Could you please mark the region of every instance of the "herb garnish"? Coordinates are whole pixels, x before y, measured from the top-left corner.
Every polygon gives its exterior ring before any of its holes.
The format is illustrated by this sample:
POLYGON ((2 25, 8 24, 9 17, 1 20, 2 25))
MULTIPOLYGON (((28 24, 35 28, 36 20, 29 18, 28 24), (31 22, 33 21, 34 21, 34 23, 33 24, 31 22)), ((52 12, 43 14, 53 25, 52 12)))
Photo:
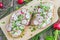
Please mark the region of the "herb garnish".
POLYGON ((36 28, 34 26, 33 29, 30 31, 32 32, 36 30, 36 28))
POLYGON ((19 15, 18 18, 18 20, 22 21, 21 20, 23 19, 23 15, 19 15))
POLYGON ((1 24, 5 24, 5 22, 1 22, 1 24))

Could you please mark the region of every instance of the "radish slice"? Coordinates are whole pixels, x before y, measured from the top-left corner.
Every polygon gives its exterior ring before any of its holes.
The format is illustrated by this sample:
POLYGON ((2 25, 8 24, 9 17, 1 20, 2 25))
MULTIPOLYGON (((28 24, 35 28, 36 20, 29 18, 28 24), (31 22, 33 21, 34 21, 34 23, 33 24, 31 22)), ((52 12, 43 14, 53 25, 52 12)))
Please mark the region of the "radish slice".
POLYGON ((18 19, 16 15, 17 14, 13 14, 12 16, 14 20, 17 20, 18 19))
POLYGON ((43 10, 44 9, 38 8, 38 12, 42 12, 43 10))
POLYGON ((30 13, 28 11, 26 14, 26 18, 29 19, 30 19, 30 13))
POLYGON ((23 25, 27 24, 27 20, 22 20, 22 24, 25 24, 23 25))
POLYGON ((42 26, 43 27, 41 28, 46 27, 46 23, 45 22, 42 26))
POLYGON ((26 9, 22 9, 21 11, 25 13, 27 12, 26 9))
POLYGON ((46 21, 47 24, 51 23, 51 21, 49 17, 46 21))
POLYGON ((12 35, 14 37, 18 37, 21 33, 23 31, 18 30, 18 31, 13 34, 12 32, 12 35))
POLYGON ((39 24, 37 20, 34 20, 34 25, 38 25, 39 24))
MULTIPOLYGON (((12 30, 12 27, 9 27, 9 25, 6 26, 6 30, 9 32, 12 30)), ((11 25, 10 25, 11 26, 11 25)))
POLYGON ((52 17, 52 12, 50 12, 46 15, 50 18, 52 17))
POLYGON ((36 14, 36 19, 34 20, 39 20, 37 21, 42 22, 44 20, 42 16, 39 15, 41 14, 36 14))

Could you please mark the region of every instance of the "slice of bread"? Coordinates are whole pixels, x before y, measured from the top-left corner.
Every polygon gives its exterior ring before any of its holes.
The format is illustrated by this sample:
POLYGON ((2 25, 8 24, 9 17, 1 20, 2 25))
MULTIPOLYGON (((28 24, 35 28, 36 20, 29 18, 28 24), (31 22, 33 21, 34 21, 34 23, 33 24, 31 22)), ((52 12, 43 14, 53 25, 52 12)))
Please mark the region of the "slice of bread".
POLYGON ((52 22, 53 12, 54 12, 54 8, 53 4, 49 3, 43 3, 38 6, 36 6, 33 12, 34 14, 32 15, 34 15, 31 21, 31 25, 36 25, 34 26, 42 27, 43 25, 47 25, 52 22))
POLYGON ((7 31, 14 37, 16 37, 20 36, 20 35, 24 30, 26 27, 27 26, 28 26, 31 18, 31 14, 32 15, 29 10, 28 10, 24 8, 21 9, 13 14, 10 19, 10 24, 9 22, 8 26, 6 26, 7 31))

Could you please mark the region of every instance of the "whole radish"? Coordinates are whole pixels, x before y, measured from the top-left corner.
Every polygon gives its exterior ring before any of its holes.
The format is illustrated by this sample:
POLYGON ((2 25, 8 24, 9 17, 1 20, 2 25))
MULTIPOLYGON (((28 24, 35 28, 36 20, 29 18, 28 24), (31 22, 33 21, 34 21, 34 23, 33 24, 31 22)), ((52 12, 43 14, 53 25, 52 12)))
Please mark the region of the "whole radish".
POLYGON ((23 4, 24 0, 17 0, 18 5, 19 4, 23 4))
POLYGON ((53 27, 55 30, 55 37, 54 35, 55 40, 57 40, 58 34, 58 30, 60 30, 60 19, 55 23, 54 23, 53 27))
POLYGON ((3 8, 3 4, 4 3, 0 2, 0 8, 3 8))

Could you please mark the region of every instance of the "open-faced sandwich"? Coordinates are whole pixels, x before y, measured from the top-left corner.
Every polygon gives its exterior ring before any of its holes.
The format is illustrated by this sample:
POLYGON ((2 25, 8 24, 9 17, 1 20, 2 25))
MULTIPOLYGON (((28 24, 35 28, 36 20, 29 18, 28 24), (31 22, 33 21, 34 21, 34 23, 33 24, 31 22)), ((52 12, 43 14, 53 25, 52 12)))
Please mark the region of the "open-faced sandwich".
POLYGON ((27 10, 27 9, 23 8, 22 9, 16 12, 12 15, 10 19, 10 23, 8 24, 6 28, 9 33, 14 37, 16 37, 20 36, 23 31, 28 24, 29 26, 29 22, 32 14, 27 10))
POLYGON ((32 20, 31 25, 34 25, 40 27, 48 25, 50 22, 51 24, 53 14, 54 8, 53 10, 53 5, 50 3, 44 3, 44 2, 39 5, 40 6, 35 6, 34 13, 33 11, 33 16, 32 20))

